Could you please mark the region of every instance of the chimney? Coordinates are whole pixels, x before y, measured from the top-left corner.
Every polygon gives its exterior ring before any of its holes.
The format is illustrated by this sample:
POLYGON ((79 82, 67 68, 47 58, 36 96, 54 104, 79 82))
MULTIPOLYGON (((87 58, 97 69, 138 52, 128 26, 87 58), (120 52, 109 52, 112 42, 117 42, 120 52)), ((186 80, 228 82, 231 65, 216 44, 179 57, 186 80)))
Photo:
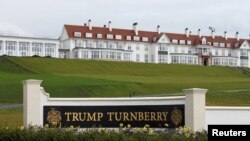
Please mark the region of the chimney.
POLYGON ((92 30, 91 19, 90 20, 89 18, 88 23, 89 30, 92 30))
POLYGON ((227 41, 227 31, 225 31, 224 33, 224 37, 227 41))
POLYGON ((84 22, 84 26, 87 26, 86 22, 85 24, 84 22))
POLYGON ((109 21, 108 26, 110 33, 112 30, 111 21, 109 21))
POLYGON ((106 28, 106 27, 105 23, 103 27, 106 28))
POLYGON ((216 31, 212 30, 211 31, 211 35, 214 40, 215 37, 214 32, 216 31))
POLYGON ((160 34, 160 24, 159 26, 158 24, 157 29, 158 34, 160 34))
POLYGON ((239 42, 239 32, 237 31, 235 35, 235 37, 239 42))
POLYGON ((201 29, 198 29, 198 35, 200 39, 201 37, 201 29))
POLYGON ((186 37, 189 37, 188 28, 185 28, 185 31, 186 37))
POLYGON ((133 22, 133 29, 136 35, 138 35, 138 26, 137 28, 138 24, 136 21, 134 24, 133 22))

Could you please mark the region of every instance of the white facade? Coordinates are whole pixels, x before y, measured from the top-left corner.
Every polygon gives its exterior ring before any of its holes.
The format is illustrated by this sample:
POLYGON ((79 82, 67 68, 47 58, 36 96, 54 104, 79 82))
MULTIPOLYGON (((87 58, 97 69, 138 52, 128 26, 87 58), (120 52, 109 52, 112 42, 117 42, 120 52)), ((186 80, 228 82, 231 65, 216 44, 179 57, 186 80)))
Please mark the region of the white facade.
POLYGON ((35 56, 33 55, 42 56, 48 56, 56 58, 60 57, 59 56, 58 52, 59 46, 59 40, 55 39, 43 38, 27 37, 11 36, 4 36, 0 35, 0 55, 17 56, 35 56))
POLYGON ((4 36, 0 36, 0 55, 19 56, 31 56, 35 55, 42 56, 49 56, 57 58, 87 59, 102 60, 125 61, 148 63, 183 64, 226 66, 237 67, 235 66, 244 67, 250 67, 250 60, 249 62, 250 54, 250 40, 224 37, 220 36, 202 36, 200 31, 198 35, 162 33, 158 26, 156 32, 138 30, 136 22, 132 30, 118 29, 112 29, 112 26, 106 27, 90 27, 91 24, 82 26, 69 26, 65 25, 59 39, 38 38, 30 37, 4 36), (77 30, 73 29, 77 27, 77 30))

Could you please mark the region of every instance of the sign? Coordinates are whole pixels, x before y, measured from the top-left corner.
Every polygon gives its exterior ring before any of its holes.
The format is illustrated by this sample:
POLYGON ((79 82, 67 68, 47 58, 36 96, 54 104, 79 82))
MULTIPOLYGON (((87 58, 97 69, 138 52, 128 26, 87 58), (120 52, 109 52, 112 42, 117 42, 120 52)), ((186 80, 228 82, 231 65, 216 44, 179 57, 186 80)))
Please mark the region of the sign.
POLYGON ((68 127, 72 126, 76 127, 85 128, 99 127, 114 128, 120 127, 122 125, 124 126, 131 125, 131 127, 143 127, 147 125, 154 128, 175 128, 180 126, 184 126, 184 105, 139 105, 137 106, 43 106, 43 126, 47 125, 50 127, 68 127))

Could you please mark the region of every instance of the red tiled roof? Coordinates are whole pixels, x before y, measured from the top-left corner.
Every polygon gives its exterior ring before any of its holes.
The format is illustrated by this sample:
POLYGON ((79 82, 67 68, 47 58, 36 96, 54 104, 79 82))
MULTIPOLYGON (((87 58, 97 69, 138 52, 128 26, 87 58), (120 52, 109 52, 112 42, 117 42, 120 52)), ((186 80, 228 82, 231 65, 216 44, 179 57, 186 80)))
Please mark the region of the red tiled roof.
MULTIPOLYGON (((112 31, 109 31, 109 28, 105 27, 92 27, 92 31, 91 29, 90 31, 88 26, 81 26, 65 25, 66 30, 68 34, 69 38, 74 37, 74 32, 81 32, 81 38, 86 38, 85 33, 92 33, 92 38, 97 40, 97 34, 102 34, 102 38, 98 38, 99 39, 107 39, 106 36, 107 34, 118 35, 122 35, 122 39, 120 40, 127 41, 126 38, 127 36, 131 36, 131 40, 133 40, 133 37, 136 36, 134 30, 120 29, 112 28, 112 31)), ((138 34, 139 37, 148 37, 148 42, 152 42, 154 37, 158 36, 158 34, 157 32, 139 31, 138 34)), ((114 41, 115 39, 115 37, 114 36, 114 41)), ((140 40, 141 42, 141 39, 140 40)))
MULTIPOLYGON (((215 36, 213 39, 212 36, 201 36, 201 38, 200 39, 198 35, 189 35, 189 37, 188 38, 185 34, 169 33, 164 33, 158 34, 157 32, 147 31, 139 31, 137 36, 134 31, 135 30, 124 29, 120 29, 112 28, 112 32, 111 30, 110 32, 108 27, 92 27, 92 30, 89 30, 89 27, 85 25, 84 26, 68 25, 64 25, 65 28, 69 37, 70 38, 75 37, 73 38, 78 38, 74 36, 74 32, 81 32, 81 37, 77 37, 80 38, 87 38, 85 33, 92 33, 92 37, 93 39, 97 39, 97 34, 102 34, 102 38, 98 38, 98 39, 109 40, 111 40, 106 37, 107 34, 112 34, 114 37, 113 41, 118 39, 115 39, 115 35, 122 35, 122 39, 118 41, 129 41, 125 39, 127 36, 131 36, 131 41, 134 41, 132 37, 136 36, 140 37, 140 41, 142 42, 142 37, 148 37, 148 42, 153 42, 153 38, 155 37, 158 39, 163 35, 161 34, 166 34, 166 35, 169 39, 171 42, 174 38, 176 40, 180 40, 191 41, 192 45, 200 45, 201 43, 202 38, 204 37, 206 38, 206 42, 215 42, 220 43, 231 44, 231 47, 236 48, 240 47, 241 45, 245 40, 246 39, 240 39, 239 41, 235 38, 227 38, 227 41, 224 37, 220 36, 215 36), (235 46, 235 43, 238 43, 238 47, 235 46)), ((250 45, 250 40, 247 40, 249 43, 250 45)))

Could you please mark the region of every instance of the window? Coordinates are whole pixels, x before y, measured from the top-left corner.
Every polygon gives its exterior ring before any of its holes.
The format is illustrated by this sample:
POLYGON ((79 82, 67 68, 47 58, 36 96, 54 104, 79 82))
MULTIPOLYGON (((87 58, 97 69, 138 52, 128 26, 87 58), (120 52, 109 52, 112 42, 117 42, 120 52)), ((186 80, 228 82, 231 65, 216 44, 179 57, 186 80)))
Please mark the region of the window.
POLYGON ((42 50, 43 44, 41 43, 32 43, 32 51, 34 55, 42 56, 42 50))
POLYGON ((88 59, 88 51, 81 51, 81 58, 86 59, 88 59))
POLYGON ((212 43, 211 42, 207 42, 208 45, 212 45, 212 43))
POLYGON ((178 44, 178 40, 174 39, 173 38, 172 43, 177 44, 178 44))
POLYGON ((119 52, 117 52, 117 60, 121 60, 121 53, 119 52))
POLYGON ((213 45, 214 46, 218 46, 220 44, 218 42, 214 42, 213 45))
POLYGON ((140 50, 140 45, 138 44, 136 44, 136 50, 140 50))
POLYGON ((240 61, 240 66, 243 67, 248 67, 248 60, 242 59, 240 61))
POLYGON ((112 60, 116 59, 116 52, 111 51, 110 54, 110 59, 114 59, 112 60))
POLYGON ((107 39, 113 39, 113 35, 111 34, 107 34, 107 39))
POLYGON ((122 36, 120 35, 116 35, 115 38, 119 40, 123 39, 122 38, 122 36))
POLYGON ((74 37, 81 37, 81 32, 74 32, 74 37))
POLYGON ((134 41, 139 41, 140 39, 140 37, 136 36, 134 36, 134 41))
POLYGON ((91 52, 92 54, 92 59, 99 59, 99 51, 93 51, 91 52))
POLYGON ((150 45, 146 44, 144 50, 147 51, 149 50, 149 46, 150 45))
POLYGON ((188 45, 191 45, 192 42, 189 40, 187 42, 188 45))
POLYGON ((107 46, 109 49, 113 49, 113 43, 111 42, 107 42, 107 46))
POLYGON ((56 45, 57 44, 46 43, 45 46, 45 56, 51 56, 52 57, 55 51, 56 45))
POLYGON ((97 34, 97 38, 102 38, 102 34, 97 34))
POLYGON ((248 51, 246 50, 240 50, 240 56, 248 56, 248 51))
POLYGON ((15 51, 16 49, 16 42, 12 41, 6 41, 6 51, 15 51))
POLYGON ((29 43, 27 42, 19 42, 19 51, 24 52, 28 52, 29 50, 29 43))
POLYGON ((81 40, 75 40, 76 44, 75 42, 76 46, 77 47, 83 47, 84 46, 84 42, 81 40))
POLYGON ((124 53, 124 60, 129 61, 131 61, 131 53, 124 53))
POLYGON ((92 38, 92 33, 86 33, 86 37, 91 38, 92 38))
POLYGON ((198 62, 198 57, 196 56, 171 56, 171 59, 172 63, 188 64, 197 64, 198 62))
POLYGON ((225 50, 222 50, 222 56, 225 56, 225 50))
MULTIPOLYGON (((204 36, 202 39, 202 44, 205 45, 206 45, 206 38, 204 36)), ((211 42, 208 42, 209 45, 211 45, 211 42)))
MULTIPOLYGON (((2 50, 2 41, 0 41, 0 51, 2 50)), ((0 52, 0 53, 1 53, 2 52, 0 52)))
POLYGON ((144 59, 147 64, 149 61, 148 54, 145 54, 144 59))
POLYGON ((174 53, 178 53, 178 47, 175 47, 174 49, 174 53))
POLYGON ((93 46, 93 42, 88 40, 87 41, 86 43, 88 48, 92 48, 93 46))
POLYGON ((185 44, 185 40, 180 40, 180 44, 185 44))
POLYGON ((193 54, 193 49, 189 48, 188 49, 188 54, 193 54))
POLYGON ((103 48, 103 42, 99 41, 97 43, 97 48, 103 48))
POLYGON ((218 56, 219 55, 218 50, 219 49, 215 49, 215 55, 218 56))
POLYGON ((231 44, 229 43, 227 43, 227 47, 231 47, 231 44))
POLYGON ((12 41, 6 41, 6 49, 7 55, 11 56, 15 55, 16 47, 16 42, 12 41))
POLYGON ((122 50, 123 48, 123 43, 118 43, 117 47, 118 45, 117 49, 122 50))
POLYGON ((128 44, 128 50, 129 50, 133 49, 131 48, 131 44, 128 44))
POLYGON ((127 40, 131 40, 131 36, 127 36, 126 38, 127 40))
POLYGON ((140 54, 136 54, 136 61, 139 62, 140 62, 140 54))
POLYGON ((142 41, 146 41, 147 42, 148 41, 148 37, 142 37, 142 41))
POLYGON ((220 43, 220 47, 225 47, 225 43, 220 43))
POLYGON ((159 44, 159 51, 167 51, 168 50, 166 44, 159 44))
POLYGON ((235 47, 238 47, 238 43, 235 43, 235 47))
POLYGON ((168 63, 168 55, 163 54, 159 54, 158 57, 159 64, 160 63, 168 63))
POLYGON ((102 51, 101 54, 101 58, 104 59, 108 59, 108 51, 102 51))

